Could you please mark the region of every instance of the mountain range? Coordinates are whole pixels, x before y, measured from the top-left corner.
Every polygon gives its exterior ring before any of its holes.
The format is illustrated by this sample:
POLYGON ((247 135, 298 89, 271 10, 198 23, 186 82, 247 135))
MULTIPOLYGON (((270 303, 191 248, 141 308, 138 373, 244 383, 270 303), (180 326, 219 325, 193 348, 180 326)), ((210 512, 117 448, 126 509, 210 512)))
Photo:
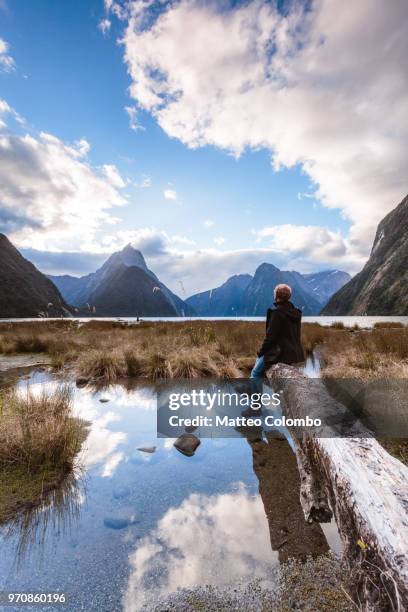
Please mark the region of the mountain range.
POLYGON ((180 298, 168 289, 147 266, 142 253, 129 244, 123 250, 113 253, 101 267, 95 272, 82 277, 65 276, 47 276, 58 288, 69 303, 78 308, 81 314, 86 314, 90 312, 99 316, 188 316, 194 314, 193 310, 180 298))
POLYGON ((351 278, 346 272, 335 270, 329 270, 312 274, 303 274, 293 271, 283 271, 272 264, 264 263, 258 267, 253 276, 247 274, 237 275, 230 278, 222 285, 212 290, 196 294, 185 300, 196 312, 198 316, 264 316, 268 307, 273 303, 273 288, 278 284, 282 283, 289 284, 292 289, 292 298, 297 307, 301 308, 305 315, 315 315, 319 313, 324 305, 331 296, 351 278))
POLYGON ((28 318, 42 316, 58 317, 63 316, 71 316, 70 308, 55 285, 30 262, 23 257, 4 234, 0 234, 0 316, 5 318, 22 317, 28 318))
POLYGON ((408 315, 408 195, 379 223, 370 256, 364 268, 336 293, 331 298, 321 312, 325 315, 408 315))
POLYGON ((260 264, 254 275, 240 274, 233 276, 217 288, 196 294, 184 300, 175 295, 147 266, 142 253, 129 244, 122 250, 112 254, 97 271, 79 278, 68 275, 46 276, 20 254, 4 234, 0 234, 0 317, 72 316, 72 314, 106 316, 263 316, 273 300, 273 286, 284 283, 291 285, 293 302, 308 315, 408 315, 408 196, 379 223, 370 256, 362 271, 352 278, 346 272, 330 270, 307 274, 291 271, 283 271, 269 263, 260 264))
POLYGON ((290 284, 293 290, 293 302, 307 314, 318 314, 329 297, 350 278, 347 273, 335 270, 303 275, 297 272, 282 271, 274 265, 265 263, 260 265, 253 276, 247 274, 235 275, 215 289, 194 295, 184 301, 172 292, 147 266, 142 253, 130 244, 120 251, 113 253, 97 271, 81 277, 66 275, 44 275, 31 263, 25 259, 4 235, 0 235, 0 278, 2 290, 0 294, 0 317, 71 316, 75 314, 82 316, 228 316, 263 316, 273 300, 273 287, 280 282, 290 284))

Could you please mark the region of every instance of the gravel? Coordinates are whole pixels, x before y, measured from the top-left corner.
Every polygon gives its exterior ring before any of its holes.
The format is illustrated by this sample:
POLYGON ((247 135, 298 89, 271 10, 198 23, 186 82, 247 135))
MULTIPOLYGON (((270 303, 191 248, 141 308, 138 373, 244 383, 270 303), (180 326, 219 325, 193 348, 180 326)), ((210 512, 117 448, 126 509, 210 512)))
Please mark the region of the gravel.
POLYGON ((305 612, 354 612, 356 608, 345 592, 348 575, 338 559, 332 553, 314 559, 310 558, 305 562, 291 560, 277 568, 268 583, 257 579, 223 588, 208 586, 180 589, 163 600, 145 609, 145 612, 229 612, 233 611, 260 612, 285 612, 301 610, 305 612))

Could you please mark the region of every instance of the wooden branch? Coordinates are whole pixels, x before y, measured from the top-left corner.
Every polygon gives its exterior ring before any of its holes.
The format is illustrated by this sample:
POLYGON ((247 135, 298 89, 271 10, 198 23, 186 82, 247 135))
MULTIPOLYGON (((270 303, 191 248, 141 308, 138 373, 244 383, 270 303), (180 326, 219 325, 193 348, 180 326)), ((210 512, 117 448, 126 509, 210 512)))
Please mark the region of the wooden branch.
MULTIPOLYGON (((329 503, 333 511, 344 546, 345 557, 353 576, 353 594, 356 600, 362 602, 365 610, 408 610, 408 468, 390 455, 372 438, 364 436, 364 428, 358 422, 351 425, 354 437, 314 437, 306 432, 300 437, 295 439, 299 469, 302 481, 301 502, 306 519, 320 521, 327 518, 325 514, 329 503)), ((346 408, 331 397, 325 388, 324 382, 314 380, 312 385, 297 369, 279 363, 266 373, 275 388, 283 389, 285 400, 284 413, 291 417, 317 416, 324 405, 324 416, 339 421, 338 416, 343 414, 346 408)))

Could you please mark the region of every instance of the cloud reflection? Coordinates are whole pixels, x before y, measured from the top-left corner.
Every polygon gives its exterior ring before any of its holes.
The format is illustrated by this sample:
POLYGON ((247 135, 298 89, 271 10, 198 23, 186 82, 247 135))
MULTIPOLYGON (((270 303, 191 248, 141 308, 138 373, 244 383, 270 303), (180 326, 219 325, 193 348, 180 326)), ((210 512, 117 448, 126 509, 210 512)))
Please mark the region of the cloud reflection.
POLYGON ((109 404, 101 404, 99 400, 100 396, 107 397, 107 393, 96 394, 86 389, 76 390, 75 401, 75 414, 91 423, 89 434, 83 449, 83 462, 86 467, 102 464, 100 472, 101 476, 107 478, 112 477, 119 465, 125 459, 125 453, 117 449, 128 440, 128 435, 120 431, 113 431, 108 427, 111 423, 119 421, 124 417, 123 408, 146 411, 156 410, 156 403, 154 394, 149 390, 144 389, 128 391, 119 385, 114 385, 109 390, 109 404))
POLYGON ((129 558, 131 569, 127 590, 124 597, 124 609, 128 612, 140 610, 153 601, 165 597, 179 588, 185 588, 208 584, 220 586, 254 576, 267 580, 272 565, 276 562, 276 554, 271 551, 269 532, 261 498, 251 496, 241 482, 237 492, 210 496, 193 493, 177 508, 170 508, 150 534, 141 541, 129 558))

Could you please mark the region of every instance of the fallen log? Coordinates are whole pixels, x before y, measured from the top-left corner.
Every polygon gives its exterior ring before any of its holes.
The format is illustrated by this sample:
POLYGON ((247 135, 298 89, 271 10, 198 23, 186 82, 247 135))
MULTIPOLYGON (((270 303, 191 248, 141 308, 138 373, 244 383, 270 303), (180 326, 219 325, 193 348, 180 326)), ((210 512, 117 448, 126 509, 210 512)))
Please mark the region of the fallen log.
MULTIPOLYGON (((330 519, 330 509, 334 514, 344 547, 344 557, 351 571, 352 581, 352 594, 357 604, 367 611, 408 610, 408 468, 385 451, 376 440, 365 435, 362 426, 358 422, 351 425, 352 437, 322 437, 311 435, 305 430, 294 439, 297 450, 297 460, 301 481, 300 501, 307 521, 326 521, 330 519)), ((301 418, 318 415, 324 402, 324 414, 335 423, 347 409, 330 396, 322 381, 313 380, 313 384, 295 368, 278 363, 266 373, 274 388, 282 390, 284 399, 283 413, 293 418, 301 418)))

